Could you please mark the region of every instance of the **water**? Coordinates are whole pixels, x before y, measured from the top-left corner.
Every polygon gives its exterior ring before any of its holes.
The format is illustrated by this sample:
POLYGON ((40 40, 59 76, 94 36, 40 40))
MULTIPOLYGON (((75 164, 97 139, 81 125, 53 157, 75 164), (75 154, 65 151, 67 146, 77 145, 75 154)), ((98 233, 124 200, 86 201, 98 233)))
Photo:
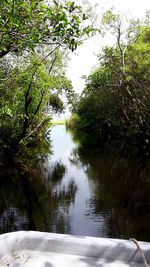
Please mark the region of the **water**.
POLYGON ((34 230, 92 236, 120 238, 127 238, 134 237, 140 240, 150 241, 150 165, 148 160, 143 160, 133 157, 126 157, 122 155, 104 153, 97 157, 89 144, 89 151, 80 145, 79 140, 73 140, 73 136, 65 130, 65 126, 59 125, 52 128, 50 135, 52 141, 53 153, 42 157, 41 164, 42 168, 37 167, 33 170, 22 173, 18 167, 13 166, 1 174, 0 181, 0 192, 1 196, 0 205, 0 232, 2 233, 17 230, 34 230))
MULTIPOLYGON (((71 201, 70 199, 70 204, 69 209, 65 212, 61 207, 62 216, 65 217, 66 221, 69 220, 69 225, 70 226, 66 227, 65 233, 68 233, 80 235, 85 235, 98 236, 100 231, 102 236, 106 236, 105 223, 104 217, 102 214, 99 219, 93 218, 93 216, 90 216, 90 209, 92 193, 93 188, 92 181, 89 180, 86 173, 87 166, 83 166, 78 158, 75 163, 72 157, 74 157, 73 153, 78 145, 73 142, 70 134, 66 132, 65 127, 63 126, 54 127, 51 133, 51 138, 53 141, 53 149, 54 153, 53 156, 50 156, 47 163, 47 170, 49 165, 51 169, 51 164, 55 164, 57 162, 64 165, 66 169, 65 173, 62 178, 61 183, 54 185, 53 192, 57 191, 61 192, 64 188, 67 188, 68 184, 72 182, 75 188, 75 197, 71 201)), ((59 220, 59 218, 56 219, 59 220)))

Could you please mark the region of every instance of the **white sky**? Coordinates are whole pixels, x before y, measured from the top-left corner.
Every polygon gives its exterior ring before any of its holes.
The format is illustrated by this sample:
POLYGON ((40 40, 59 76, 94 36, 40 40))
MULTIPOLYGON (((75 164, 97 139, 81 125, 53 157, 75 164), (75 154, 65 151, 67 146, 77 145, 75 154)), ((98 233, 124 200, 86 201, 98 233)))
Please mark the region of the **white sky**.
MULTIPOLYGON (((70 61, 68 64, 68 70, 67 72, 68 76, 72 81, 75 90, 80 93, 83 89, 84 85, 84 80, 80 78, 83 75, 88 75, 91 69, 95 66, 96 66, 97 60, 96 54, 99 52, 102 47, 103 44, 107 44, 111 42, 110 38, 108 38, 104 40, 99 36, 100 37, 94 37, 86 42, 73 53, 70 56, 70 61)), ((98 4, 97 11, 100 14, 102 14, 107 10, 114 6, 116 11, 127 14, 132 18, 135 17, 143 17, 145 13, 146 10, 150 9, 150 0, 89 0, 90 4, 94 6, 96 4, 98 4)))

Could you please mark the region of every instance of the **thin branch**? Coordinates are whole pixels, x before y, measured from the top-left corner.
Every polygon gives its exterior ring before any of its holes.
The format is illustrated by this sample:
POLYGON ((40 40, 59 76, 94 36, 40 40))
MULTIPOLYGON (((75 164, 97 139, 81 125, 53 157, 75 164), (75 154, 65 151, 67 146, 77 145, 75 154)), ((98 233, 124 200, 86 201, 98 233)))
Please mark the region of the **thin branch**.
POLYGON ((50 74, 52 70, 54 65, 57 58, 57 56, 56 54, 53 60, 48 73, 50 74))
POLYGON ((43 100, 44 94, 44 92, 42 92, 41 98, 34 113, 29 123, 29 125, 31 125, 35 117, 39 110, 43 100))
POLYGON ((48 57, 53 53, 59 48, 60 44, 58 44, 55 48, 42 59, 42 61, 46 61, 44 60, 48 57))
POLYGON ((36 128, 23 138, 21 139, 19 143, 20 143, 25 140, 27 139, 36 132, 43 123, 45 119, 45 117, 37 126, 36 128))

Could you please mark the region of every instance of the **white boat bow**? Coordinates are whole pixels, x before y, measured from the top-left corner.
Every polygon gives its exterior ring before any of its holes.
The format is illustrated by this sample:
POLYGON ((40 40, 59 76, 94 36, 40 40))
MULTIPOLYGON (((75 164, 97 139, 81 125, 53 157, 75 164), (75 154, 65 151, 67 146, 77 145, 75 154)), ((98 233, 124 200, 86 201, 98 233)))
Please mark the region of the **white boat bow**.
MULTIPOLYGON (((123 240, 115 239, 80 236, 76 236, 60 234, 29 231, 20 231, 0 235, 0 267, 22 267, 20 266, 29 267, 126 267, 130 266, 135 267, 140 267, 145 266, 143 260, 142 256, 139 250, 133 242, 129 240, 123 240)), ((148 266, 150 266, 150 243, 146 242, 138 242, 139 245, 146 258, 148 266)))

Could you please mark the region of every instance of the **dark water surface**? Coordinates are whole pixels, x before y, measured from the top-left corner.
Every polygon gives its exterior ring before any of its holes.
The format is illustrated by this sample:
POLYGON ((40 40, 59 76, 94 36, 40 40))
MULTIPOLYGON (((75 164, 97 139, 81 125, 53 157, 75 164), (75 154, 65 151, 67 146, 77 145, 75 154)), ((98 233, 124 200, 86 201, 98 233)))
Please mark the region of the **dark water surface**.
POLYGON ((140 160, 137 158, 130 158, 118 155, 108 155, 104 153, 103 156, 92 156, 92 153, 83 153, 78 142, 73 141, 73 137, 65 130, 65 126, 59 125, 52 128, 51 133, 51 137, 53 148, 53 155, 41 156, 41 168, 38 167, 25 173, 21 172, 18 167, 11 166, 6 170, 1 173, 0 180, 0 233, 8 232, 18 230, 34 230, 94 236, 120 238, 127 238, 134 237, 140 240, 150 241, 150 165, 148 160, 140 160))

